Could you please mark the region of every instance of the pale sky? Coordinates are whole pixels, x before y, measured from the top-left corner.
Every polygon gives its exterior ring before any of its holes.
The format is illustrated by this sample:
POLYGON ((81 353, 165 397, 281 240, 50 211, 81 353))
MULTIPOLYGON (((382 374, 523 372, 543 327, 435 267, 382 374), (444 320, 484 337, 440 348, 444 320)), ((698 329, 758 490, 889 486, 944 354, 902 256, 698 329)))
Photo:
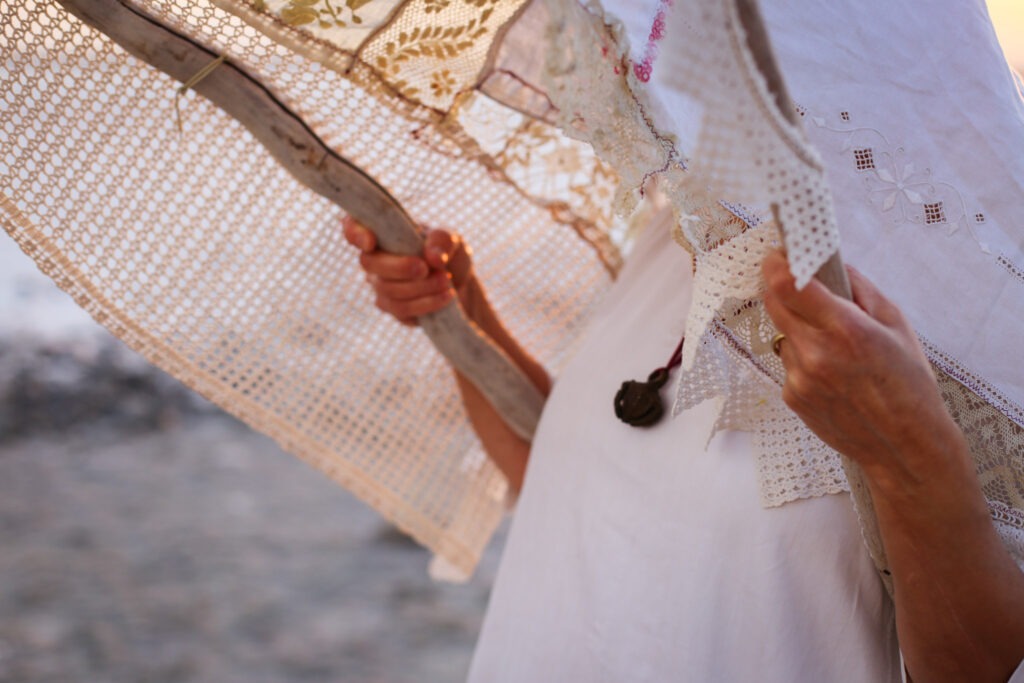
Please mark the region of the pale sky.
POLYGON ((1024 0, 987 0, 989 12, 1002 45, 1010 63, 1020 70, 1024 70, 1024 0))

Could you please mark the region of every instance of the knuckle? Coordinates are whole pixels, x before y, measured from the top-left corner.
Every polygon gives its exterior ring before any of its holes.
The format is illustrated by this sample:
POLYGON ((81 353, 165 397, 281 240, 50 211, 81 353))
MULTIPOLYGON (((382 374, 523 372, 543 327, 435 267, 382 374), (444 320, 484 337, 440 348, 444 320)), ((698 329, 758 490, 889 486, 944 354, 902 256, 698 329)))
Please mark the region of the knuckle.
POLYGON ((359 262, 361 267, 365 272, 380 275, 387 265, 382 259, 382 255, 369 252, 362 252, 359 257, 359 262))
POLYGON ((797 371, 788 373, 783 393, 787 393, 793 402, 802 402, 807 399, 813 386, 813 382, 805 372, 799 370, 797 371))
POLYGON ((452 278, 447 272, 439 272, 434 281, 434 291, 438 293, 446 293, 452 287, 452 278))
POLYGON ((804 353, 803 361, 804 377, 806 378, 805 385, 825 379, 832 373, 832 355, 819 347, 815 347, 804 353))
POLYGON ((399 275, 403 276, 409 279, 421 279, 425 274, 425 265, 418 259, 410 258, 402 261, 399 267, 399 275))

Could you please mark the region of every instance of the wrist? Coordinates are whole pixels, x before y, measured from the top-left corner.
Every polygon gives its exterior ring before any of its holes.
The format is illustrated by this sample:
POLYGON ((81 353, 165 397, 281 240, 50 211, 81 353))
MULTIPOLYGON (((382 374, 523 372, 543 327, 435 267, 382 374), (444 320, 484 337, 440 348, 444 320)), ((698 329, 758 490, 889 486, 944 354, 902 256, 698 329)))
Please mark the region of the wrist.
POLYGON ((489 327, 489 323, 495 316, 485 290, 477 277, 474 271, 470 271, 459 285, 454 288, 466 316, 480 327, 489 327))
MULTIPOLYGON (((902 517, 916 510, 934 522, 937 516, 988 518, 988 511, 965 437, 952 418, 948 418, 948 424, 931 425, 931 429, 919 429, 919 435, 909 434, 897 444, 893 445, 888 457, 875 459, 873 465, 863 469, 867 484, 877 507, 886 508, 902 517)), ((905 518, 906 523, 912 523, 911 518, 905 518)))
POLYGON ((903 402, 890 409, 888 419, 877 420, 873 426, 874 438, 865 440, 865 445, 874 443, 878 450, 871 453, 847 453, 855 460, 861 463, 868 481, 887 493, 927 488, 954 480, 963 481, 964 476, 974 476, 974 465, 965 436, 947 409, 937 387, 930 391, 924 382, 920 382, 921 389, 915 400, 903 402))

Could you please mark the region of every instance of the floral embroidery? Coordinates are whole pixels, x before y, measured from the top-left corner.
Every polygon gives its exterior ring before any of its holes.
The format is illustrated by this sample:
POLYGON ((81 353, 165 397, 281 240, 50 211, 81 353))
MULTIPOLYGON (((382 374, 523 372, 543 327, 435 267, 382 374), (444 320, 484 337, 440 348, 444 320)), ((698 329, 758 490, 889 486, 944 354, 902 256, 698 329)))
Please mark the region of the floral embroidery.
POLYGON ((900 211, 902 220, 913 220, 915 207, 924 206, 926 196, 930 194, 930 170, 919 171, 912 162, 904 163, 902 159, 904 152, 901 147, 892 154, 885 153, 880 156, 884 166, 876 169, 875 178, 869 178, 869 195, 874 203, 879 206, 883 212, 888 212, 897 207, 900 211))
POLYGON ((355 12, 373 0, 289 0, 287 6, 280 11, 280 18, 290 25, 295 26, 317 23, 321 28, 342 27, 361 24, 363 20, 355 12))
MULTIPOLYGON (((485 25, 494 8, 487 8, 477 17, 460 26, 416 26, 411 31, 399 33, 396 40, 388 41, 384 47, 384 54, 377 55, 376 66, 388 77, 398 76, 403 64, 415 58, 425 57, 440 60, 450 60, 474 45, 477 40, 488 34, 489 30, 485 25)), ((445 70, 447 77, 438 75, 435 71, 430 84, 431 91, 436 98, 451 94, 455 85, 454 79, 449 83, 450 73, 445 70)), ((403 95, 411 97, 418 95, 420 89, 402 80, 397 80, 392 83, 403 95)))
POLYGON ((582 161, 577 147, 561 147, 549 153, 544 156, 544 160, 548 168, 554 169, 558 172, 571 174, 579 172, 582 168, 582 161))
POLYGON ((435 97, 443 97, 451 94, 455 85, 455 80, 448 69, 444 69, 436 71, 431 75, 430 88, 435 97))
POLYGON ((424 0, 424 13, 429 14, 439 12, 449 6, 451 0, 424 0))
POLYGON ((875 165, 873 151, 871 148, 854 149, 854 156, 857 170, 875 169, 875 165))
POLYGON ((925 224, 943 223, 946 222, 944 209, 943 208, 943 203, 941 202, 925 203, 923 205, 925 216, 925 224))
MULTIPOLYGON (((909 158, 904 148, 892 144, 884 134, 874 128, 862 127, 848 129, 832 128, 822 116, 809 116, 816 127, 843 136, 842 154, 851 154, 852 166, 856 172, 863 175, 868 201, 881 212, 890 216, 894 224, 913 223, 928 226, 945 226, 950 236, 962 228, 968 232, 984 253, 991 254, 989 247, 976 232, 974 225, 985 223, 982 212, 969 212, 962 194, 953 185, 934 179, 931 168, 921 167, 909 158)), ((850 113, 843 111, 838 117, 844 121, 850 121, 850 113)))
POLYGON ((563 202, 573 213, 606 229, 611 228, 613 222, 609 206, 620 179, 607 165, 602 163, 587 146, 563 136, 549 125, 533 120, 526 120, 517 133, 509 138, 504 148, 495 155, 495 160, 519 186, 531 194, 548 197, 563 202))

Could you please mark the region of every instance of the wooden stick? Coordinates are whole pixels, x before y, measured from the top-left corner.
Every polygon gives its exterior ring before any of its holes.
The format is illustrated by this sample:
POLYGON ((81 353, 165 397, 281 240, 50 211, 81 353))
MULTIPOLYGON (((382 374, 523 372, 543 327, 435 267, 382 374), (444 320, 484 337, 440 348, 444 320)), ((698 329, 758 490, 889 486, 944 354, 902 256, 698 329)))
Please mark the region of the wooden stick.
MULTIPOLYGON (((756 0, 734 0, 747 36, 747 42, 759 69, 766 79, 769 89, 783 115, 797 130, 802 130, 798 117, 775 59, 765 27, 756 0)), ((886 555, 882 542, 872 497, 862 468, 846 456, 840 456, 856 511, 861 525, 862 537, 889 595, 893 595, 893 586, 886 555)), ((838 251, 814 275, 834 293, 847 299, 852 299, 848 277, 838 251)), ((778 222, 777 209, 773 205, 773 211, 778 222)), ((780 222, 780 230, 785 230, 780 222)))
MULTIPOLYGON (((191 87, 244 125, 272 156, 302 184, 341 207, 361 223, 373 228, 381 248, 394 254, 422 254, 423 233, 393 197, 371 177, 328 147, 305 123, 250 74, 226 60, 191 87)), ((475 384, 519 436, 531 441, 545 398, 503 350, 467 319, 455 300, 441 311, 419 318, 420 326, 453 367, 475 384)), ((66 9, 86 23, 107 35, 132 55, 184 83, 219 56, 120 0, 58 0, 66 9)))
MULTIPOLYGON (((747 43, 759 70, 765 78, 770 92, 774 97, 778 109, 789 123, 802 132, 800 120, 776 61, 764 23, 756 0, 735 0, 736 7, 746 35, 747 43)), ((823 265, 814 276, 834 293, 846 299, 852 298, 848 277, 840 255, 837 251, 823 265)), ((780 224, 780 230, 784 232, 786 227, 780 224)))

